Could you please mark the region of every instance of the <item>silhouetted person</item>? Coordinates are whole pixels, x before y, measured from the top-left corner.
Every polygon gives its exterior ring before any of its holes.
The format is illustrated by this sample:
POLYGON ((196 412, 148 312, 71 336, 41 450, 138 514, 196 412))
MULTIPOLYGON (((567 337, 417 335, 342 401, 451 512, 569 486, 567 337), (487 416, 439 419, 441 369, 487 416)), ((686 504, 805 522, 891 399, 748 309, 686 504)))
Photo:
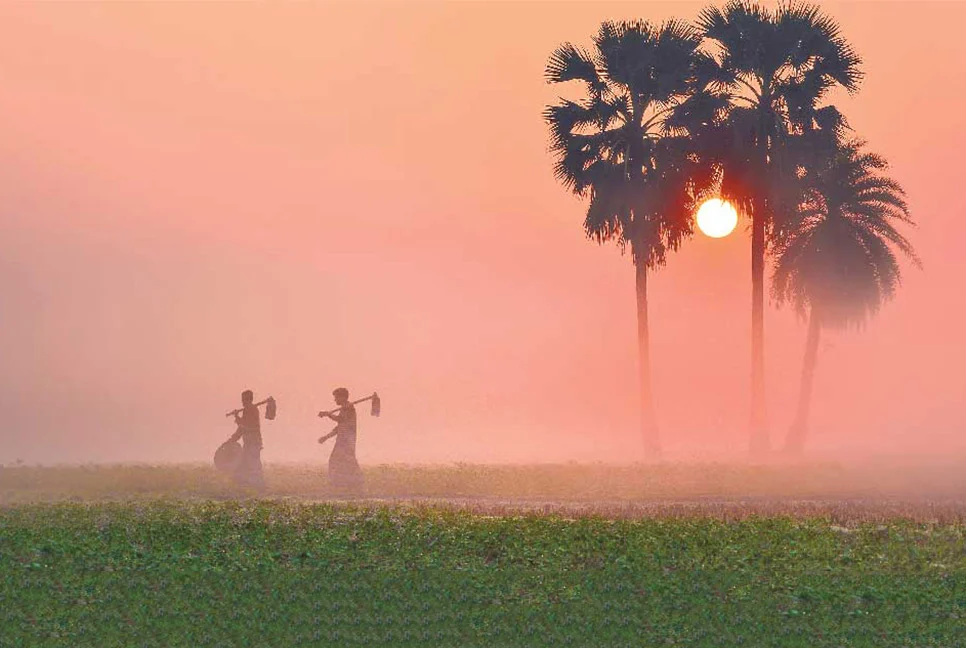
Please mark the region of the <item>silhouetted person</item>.
POLYGON ((335 413, 321 412, 320 415, 334 420, 337 424, 331 433, 320 438, 318 443, 322 443, 332 436, 336 437, 335 446, 330 456, 328 476, 331 485, 341 488, 361 488, 363 481, 362 473, 356 458, 357 417, 355 407, 349 401, 349 391, 344 388, 338 388, 333 391, 334 400, 340 409, 335 413))
POLYGON ((260 430, 260 418, 258 409, 254 404, 254 398, 252 390, 245 390, 241 395, 243 408, 241 412, 235 414, 235 421, 238 427, 230 441, 236 441, 240 438, 243 444, 243 450, 234 475, 235 481, 240 484, 253 486, 260 489, 264 487, 264 481, 260 456, 262 448, 262 440, 260 430))

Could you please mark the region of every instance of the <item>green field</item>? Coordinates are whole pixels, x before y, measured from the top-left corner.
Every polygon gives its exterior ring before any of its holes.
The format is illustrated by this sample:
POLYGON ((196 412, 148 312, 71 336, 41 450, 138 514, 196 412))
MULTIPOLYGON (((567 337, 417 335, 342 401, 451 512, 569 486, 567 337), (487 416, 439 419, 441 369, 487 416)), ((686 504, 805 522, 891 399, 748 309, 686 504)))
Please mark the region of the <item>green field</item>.
POLYGON ((273 492, 252 500, 204 467, 118 467, 106 468, 2 468, 0 478, 0 646, 286 646, 290 645, 579 646, 966 646, 966 509, 945 477, 943 498, 883 496, 886 480, 855 497, 806 499, 803 494, 838 475, 832 490, 859 483, 855 475, 837 468, 665 467, 463 467, 367 469, 367 496, 349 501, 325 493, 313 471, 275 466, 273 492), (604 499, 590 487, 605 474, 612 492, 604 499), (763 493, 782 484, 786 491, 766 500, 763 493))

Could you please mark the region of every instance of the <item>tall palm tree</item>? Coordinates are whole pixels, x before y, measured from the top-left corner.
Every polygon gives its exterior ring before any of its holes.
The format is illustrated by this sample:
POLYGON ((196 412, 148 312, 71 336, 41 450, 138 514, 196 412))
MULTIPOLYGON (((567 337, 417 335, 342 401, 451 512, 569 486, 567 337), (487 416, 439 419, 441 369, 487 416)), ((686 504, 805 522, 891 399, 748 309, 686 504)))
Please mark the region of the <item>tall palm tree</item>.
POLYGON ((711 182, 712 169, 697 154, 701 127, 710 125, 725 105, 709 94, 694 90, 695 70, 704 57, 698 52, 702 37, 693 27, 676 20, 657 26, 639 20, 635 22, 604 22, 595 36, 592 54, 566 42, 552 53, 545 73, 549 83, 583 82, 585 92, 578 101, 562 99, 543 113, 551 134, 551 150, 556 157, 555 176, 573 193, 590 199, 584 224, 587 235, 598 242, 617 241, 623 250, 629 244, 636 269, 641 419, 646 452, 653 457, 661 453, 651 386, 647 292, 647 271, 664 263, 668 252, 677 248, 683 239, 692 233, 692 204, 697 191, 711 182))
POLYGON ((794 223, 778 243, 772 289, 777 301, 791 303, 809 323, 797 410, 784 447, 788 453, 801 454, 806 436, 817 352, 822 329, 864 324, 895 292, 901 278, 897 251, 909 257, 917 267, 921 265, 910 243, 896 228, 897 224, 913 225, 903 190, 897 182, 879 172, 888 167, 884 158, 862 151, 863 141, 852 141, 844 145, 822 165, 815 168, 805 177, 806 189, 794 223))
POLYGON ((816 7, 799 3, 783 4, 773 11, 746 0, 734 0, 721 9, 712 6, 701 12, 698 24, 714 47, 713 62, 706 71, 729 96, 731 107, 724 149, 720 153, 725 168, 721 194, 751 215, 752 323, 750 450, 758 456, 768 450, 764 380, 764 273, 767 238, 783 227, 782 219, 794 203, 794 192, 787 189, 801 169, 828 155, 846 125, 836 107, 822 104, 830 90, 837 86, 854 93, 861 78, 860 59, 842 36, 837 25, 816 7))

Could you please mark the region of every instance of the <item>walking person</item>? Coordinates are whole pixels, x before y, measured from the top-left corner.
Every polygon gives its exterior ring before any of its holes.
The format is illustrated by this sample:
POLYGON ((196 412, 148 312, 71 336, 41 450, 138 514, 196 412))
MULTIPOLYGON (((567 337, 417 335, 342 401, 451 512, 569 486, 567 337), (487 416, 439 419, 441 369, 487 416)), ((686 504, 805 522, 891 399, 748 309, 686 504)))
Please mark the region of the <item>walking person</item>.
POLYGON ((235 412, 236 431, 229 440, 235 442, 241 439, 243 444, 241 456, 233 475, 236 483, 253 487, 260 490, 264 489, 265 485, 260 454, 263 447, 260 426, 260 415, 257 407, 254 403, 254 396, 252 390, 247 390, 241 393, 242 407, 241 412, 235 412))
POLYGON ((336 441, 328 463, 328 476, 330 484, 335 488, 356 490, 361 489, 363 482, 362 472, 356 458, 357 418, 355 407, 349 400, 349 391, 341 386, 332 392, 338 408, 332 412, 319 412, 320 417, 329 418, 338 423, 331 433, 320 437, 319 444, 334 436, 336 441))

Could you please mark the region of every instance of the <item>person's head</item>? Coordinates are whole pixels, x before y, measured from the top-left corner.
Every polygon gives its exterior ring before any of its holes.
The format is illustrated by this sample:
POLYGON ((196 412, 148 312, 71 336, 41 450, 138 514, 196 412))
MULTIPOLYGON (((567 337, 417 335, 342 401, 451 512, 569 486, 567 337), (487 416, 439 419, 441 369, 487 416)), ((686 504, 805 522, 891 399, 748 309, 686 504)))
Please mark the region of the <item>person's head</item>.
POLYGON ((341 406, 347 404, 349 397, 349 393, 347 389, 342 387, 336 389, 332 392, 336 403, 341 406))
POLYGON ((254 397, 252 390, 244 390, 241 395, 242 405, 248 405, 253 403, 254 397))

